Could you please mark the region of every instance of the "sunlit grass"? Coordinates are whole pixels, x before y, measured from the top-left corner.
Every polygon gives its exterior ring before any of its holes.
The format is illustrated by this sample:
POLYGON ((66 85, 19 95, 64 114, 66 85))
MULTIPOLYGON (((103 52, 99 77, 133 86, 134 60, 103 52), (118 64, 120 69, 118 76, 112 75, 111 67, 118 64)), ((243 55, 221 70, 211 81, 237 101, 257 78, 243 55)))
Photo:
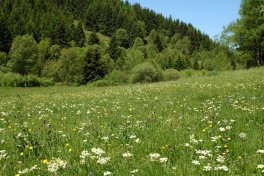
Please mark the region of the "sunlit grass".
POLYGON ((182 79, 176 82, 130 85, 104 88, 84 87, 17 88, 0 88, 0 175, 126 175, 184 175, 262 175, 264 171, 264 113, 264 68, 245 71, 227 72, 209 77, 201 77, 182 79))

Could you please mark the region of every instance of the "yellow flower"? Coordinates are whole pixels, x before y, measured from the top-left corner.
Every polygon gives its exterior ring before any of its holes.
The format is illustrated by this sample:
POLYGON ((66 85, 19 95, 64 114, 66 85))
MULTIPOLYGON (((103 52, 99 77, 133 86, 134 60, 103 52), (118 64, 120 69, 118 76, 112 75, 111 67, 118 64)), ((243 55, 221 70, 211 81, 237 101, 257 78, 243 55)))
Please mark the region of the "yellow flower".
POLYGON ((25 154, 22 152, 21 151, 20 156, 23 156, 25 154))
POLYGON ((43 165, 44 164, 47 164, 49 162, 47 161, 49 160, 46 159, 42 160, 43 165))
POLYGON ((20 176, 20 174, 16 174, 15 176, 20 176))
POLYGON ((29 146, 29 150, 33 150, 33 147, 31 146, 29 146))
POLYGON ((71 144, 68 143, 67 142, 65 146, 67 147, 71 144))
POLYGON ((70 152, 73 150, 70 148, 69 151, 70 152))

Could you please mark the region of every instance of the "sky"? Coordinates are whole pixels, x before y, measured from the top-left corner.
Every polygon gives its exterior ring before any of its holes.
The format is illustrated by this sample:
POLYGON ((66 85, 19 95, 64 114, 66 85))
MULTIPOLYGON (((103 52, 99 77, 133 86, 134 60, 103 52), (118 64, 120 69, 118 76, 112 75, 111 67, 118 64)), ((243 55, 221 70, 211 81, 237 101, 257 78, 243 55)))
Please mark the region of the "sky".
POLYGON ((241 0, 127 0, 132 4, 137 3, 141 4, 142 7, 146 7, 153 10, 158 13, 160 13, 167 17, 171 16, 175 19, 179 19, 184 22, 193 24, 192 25, 196 28, 200 29, 204 33, 208 34, 212 39, 223 31, 223 27, 229 25, 233 21, 239 18, 239 11, 241 0))

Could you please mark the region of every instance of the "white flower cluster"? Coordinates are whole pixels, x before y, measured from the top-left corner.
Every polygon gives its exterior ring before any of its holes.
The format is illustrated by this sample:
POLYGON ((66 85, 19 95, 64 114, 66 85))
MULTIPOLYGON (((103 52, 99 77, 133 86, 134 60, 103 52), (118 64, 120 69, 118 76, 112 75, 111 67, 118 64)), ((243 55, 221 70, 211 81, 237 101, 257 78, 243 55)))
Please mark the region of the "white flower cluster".
POLYGON ((158 161, 161 163, 166 163, 168 159, 167 157, 160 157, 160 154, 156 153, 151 153, 149 154, 150 160, 151 162, 158 161))
POLYGON ((66 169, 67 163, 67 162, 62 160, 59 158, 53 158, 52 160, 48 162, 48 171, 54 173, 52 172, 57 172, 60 168, 65 169, 66 169))
POLYGON ((32 166, 31 168, 27 168, 21 171, 18 171, 19 174, 24 174, 34 170, 37 170, 37 168, 38 170, 37 165, 32 166))
POLYGON ((126 158, 133 156, 133 154, 131 154, 128 150, 125 154, 124 152, 122 156, 126 158))
POLYGON ((7 154, 6 150, 0 150, 0 162, 3 158, 4 159, 8 157, 8 152, 7 154))
POLYGON ((110 161, 111 158, 109 157, 102 157, 103 154, 105 154, 105 151, 100 148, 92 148, 91 150, 94 155, 90 154, 87 150, 82 151, 81 155, 80 156, 80 164, 84 164, 85 163, 85 159, 89 157, 89 158, 94 160, 95 159, 96 159, 96 163, 103 165, 110 161))

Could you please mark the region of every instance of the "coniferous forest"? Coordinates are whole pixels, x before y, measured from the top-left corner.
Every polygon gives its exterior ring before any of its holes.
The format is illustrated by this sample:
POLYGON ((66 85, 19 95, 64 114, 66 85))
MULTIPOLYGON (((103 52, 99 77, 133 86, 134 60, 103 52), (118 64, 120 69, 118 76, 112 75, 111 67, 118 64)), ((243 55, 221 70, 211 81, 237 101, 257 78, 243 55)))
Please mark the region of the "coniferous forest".
MULTIPOLYGON (((57 83, 81 85, 100 80, 113 83, 148 82, 177 79, 180 70, 186 70, 190 72, 197 70, 208 71, 219 71, 250 67, 263 63, 263 53, 261 48, 252 53, 248 52, 244 42, 240 42, 241 50, 235 51, 229 44, 231 40, 228 31, 238 28, 242 25, 233 24, 227 30, 223 38, 219 40, 213 40, 190 24, 186 24, 182 21, 161 15, 149 9, 142 8, 139 4, 131 5, 130 3, 118 0, 9 0, 0 0, 0 81, 2 86, 28 86, 51 85, 57 83), (258 58, 258 62, 250 58, 258 58)), ((247 0, 241 4, 250 5, 247 0)), ((233 36, 232 43, 236 42, 233 36)), ((253 5, 251 9, 258 6, 253 5)), ((243 8, 241 12, 243 17, 243 8)))

